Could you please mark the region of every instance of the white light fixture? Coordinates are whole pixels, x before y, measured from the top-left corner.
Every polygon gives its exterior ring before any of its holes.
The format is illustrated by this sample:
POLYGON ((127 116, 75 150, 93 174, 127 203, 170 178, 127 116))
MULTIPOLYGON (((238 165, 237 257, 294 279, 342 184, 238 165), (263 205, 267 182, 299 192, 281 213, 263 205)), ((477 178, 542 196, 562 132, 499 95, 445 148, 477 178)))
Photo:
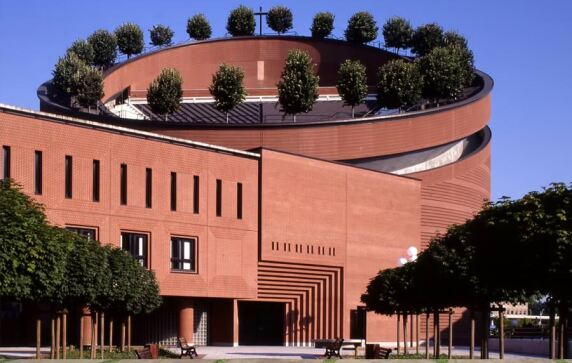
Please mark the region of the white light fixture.
POLYGON ((401 257, 398 260, 398 265, 401 266, 405 265, 406 263, 416 261, 418 253, 418 249, 416 247, 412 246, 406 250, 408 257, 409 258, 401 257))

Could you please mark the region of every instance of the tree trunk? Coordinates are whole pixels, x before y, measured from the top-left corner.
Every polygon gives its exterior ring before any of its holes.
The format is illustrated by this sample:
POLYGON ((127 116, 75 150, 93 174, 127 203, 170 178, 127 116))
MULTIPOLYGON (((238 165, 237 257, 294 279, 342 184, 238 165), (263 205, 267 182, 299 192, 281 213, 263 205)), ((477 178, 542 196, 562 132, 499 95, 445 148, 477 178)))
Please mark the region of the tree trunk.
POLYGON ((67 359, 67 312, 65 309, 62 314, 62 359, 67 359))
POLYGON ((352 113, 352 118, 356 117, 355 116, 355 111, 354 113, 355 109, 355 106, 352 105, 352 109, 351 107, 352 113))
POLYGON ((549 359, 556 359, 556 349, 555 340, 556 336, 555 327, 555 309, 553 304, 551 303, 549 307, 549 312, 550 316, 549 321, 549 359))
POLYGON ((474 359, 475 338, 475 318, 474 311, 475 310, 471 309, 470 314, 470 344, 469 359, 474 359))
POLYGON ((415 323, 414 319, 414 315, 412 313, 410 316, 410 348, 413 348, 414 340, 414 323, 415 323))
POLYGON ((483 311, 482 320, 482 328, 481 351, 481 359, 488 359, 488 345, 489 327, 490 311, 488 307, 484 307, 483 311))
POLYGON ((55 320, 53 316, 51 318, 51 342, 50 355, 50 359, 54 359, 55 357, 55 320))
POLYGON ((121 322, 121 352, 124 352, 125 350, 126 329, 125 317, 122 317, 121 322))
POLYGON ((568 340, 569 342, 569 307, 568 303, 564 303, 563 307, 563 311, 560 312, 560 318, 562 322, 563 326, 563 339, 564 343, 563 354, 563 359, 569 359, 571 358, 570 354, 568 340))
POLYGON ((98 326, 98 319, 99 317, 97 312, 92 312, 92 340, 90 356, 91 360, 96 358, 97 346, 98 326))
POLYGON ((426 341, 425 346, 426 344, 425 351, 425 359, 429 359, 429 324, 430 314, 428 311, 426 314, 426 336, 426 341))
POLYGON ((404 350, 404 355, 407 355, 408 353, 407 330, 408 326, 407 327, 408 315, 407 313, 403 313, 403 334, 404 350))
POLYGON ((41 320, 38 311, 38 315, 36 319, 36 359, 41 359, 41 320))
POLYGON ((55 359, 60 359, 60 348, 61 338, 60 340, 61 334, 61 317, 59 311, 56 316, 56 348, 55 359))
POLYGON ((453 336, 453 332, 452 317, 453 313, 452 309, 449 310, 448 319, 448 359, 451 359, 452 349, 453 336))
POLYGON ((504 359, 504 345, 505 341, 504 340, 504 309, 501 304, 501 306, 499 306, 499 357, 500 359, 504 359))
POLYGON ((434 343, 435 341, 434 348, 434 356, 438 359, 440 355, 440 343, 441 345, 440 338, 440 329, 439 324, 440 318, 439 313, 438 311, 434 313, 434 343))
POLYGON ((113 344, 113 328, 114 322, 112 318, 110 316, 109 327, 109 350, 110 354, 112 352, 113 344))
POLYGON ((419 354, 419 336, 420 332, 419 325, 419 314, 418 312, 415 316, 416 335, 416 354, 419 354))
POLYGON ((80 323, 79 342, 79 359, 83 359, 83 351, 84 345, 83 347, 84 335, 84 316, 83 309, 84 308, 80 309, 80 323))
POLYGON ((564 326, 565 314, 563 307, 563 303, 560 303, 559 308, 558 332, 558 359, 564 359, 564 346, 567 345, 567 341, 566 341, 564 336, 565 336, 564 326))
POLYGON ((101 359, 104 359, 104 355, 105 337, 105 313, 103 312, 100 313, 101 317, 101 321, 100 332, 101 336, 100 340, 101 352, 101 359))
POLYGON ((132 351, 131 350, 131 315, 129 314, 127 318, 127 344, 128 352, 132 351))
POLYGON ((401 354, 400 353, 400 339, 401 341, 400 334, 400 329, 401 329, 400 325, 401 325, 400 319, 400 315, 401 314, 397 313, 397 355, 401 354))
POLYGON ((230 113, 226 112, 226 122, 228 125, 229 121, 229 114, 230 113))

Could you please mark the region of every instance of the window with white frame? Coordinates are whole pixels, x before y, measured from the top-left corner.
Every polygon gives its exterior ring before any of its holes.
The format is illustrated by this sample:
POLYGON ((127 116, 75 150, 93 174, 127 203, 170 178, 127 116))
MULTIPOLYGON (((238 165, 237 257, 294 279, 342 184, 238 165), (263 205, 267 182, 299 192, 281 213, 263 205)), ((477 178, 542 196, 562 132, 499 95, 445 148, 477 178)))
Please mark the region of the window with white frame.
POLYGON ((175 271, 196 272, 196 255, 197 239, 188 237, 177 237, 173 236, 171 239, 171 269, 175 271))

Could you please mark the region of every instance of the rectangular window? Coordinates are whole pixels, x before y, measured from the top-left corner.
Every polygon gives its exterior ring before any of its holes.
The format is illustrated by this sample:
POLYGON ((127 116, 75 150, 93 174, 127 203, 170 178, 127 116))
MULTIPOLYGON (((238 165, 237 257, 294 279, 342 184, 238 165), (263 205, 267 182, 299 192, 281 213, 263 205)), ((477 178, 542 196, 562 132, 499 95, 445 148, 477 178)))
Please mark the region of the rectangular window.
POLYGON ((171 269, 173 270, 191 272, 196 272, 196 238, 171 237, 171 269))
POLYGON ((3 179, 7 179, 11 177, 11 148, 8 146, 3 146, 3 179))
POLYGON ((170 193, 170 207, 171 211, 176 211, 177 205, 177 175, 175 172, 171 172, 170 183, 171 190, 170 193))
POLYGON ((222 180, 218 179, 216 181, 216 216, 219 217, 222 215, 222 180))
POLYGON ((41 195, 42 193, 43 175, 42 155, 42 151, 35 151, 35 169, 34 167, 35 173, 34 179, 35 181, 35 186, 34 190, 36 195, 41 195))
POLYGON ((237 219, 242 219, 242 183, 237 183, 237 219))
POLYGON ((73 167, 73 163, 72 156, 66 155, 65 158, 65 198, 70 199, 72 198, 73 167))
POLYGON ((93 172, 92 187, 92 198, 94 202, 99 202, 100 200, 100 161, 98 160, 93 160, 93 167, 92 174, 93 172))
POLYGON ((148 235, 139 233, 121 232, 121 248, 129 252, 143 267, 147 267, 148 263, 148 235))
POLYGON ((120 204, 123 205, 127 205, 127 165, 125 164, 121 164, 120 169, 120 204))
POLYGON ((146 208, 152 208, 152 169, 150 168, 146 168, 146 173, 145 188, 146 194, 145 198, 146 202, 146 208))
POLYGON ((95 228, 77 227, 69 227, 69 226, 65 228, 70 231, 78 234, 87 238, 91 240, 96 240, 96 230, 95 228))
POLYGON ((193 189, 194 187, 193 196, 193 213, 198 214, 199 212, 199 176, 195 175, 194 177, 193 175, 193 189))

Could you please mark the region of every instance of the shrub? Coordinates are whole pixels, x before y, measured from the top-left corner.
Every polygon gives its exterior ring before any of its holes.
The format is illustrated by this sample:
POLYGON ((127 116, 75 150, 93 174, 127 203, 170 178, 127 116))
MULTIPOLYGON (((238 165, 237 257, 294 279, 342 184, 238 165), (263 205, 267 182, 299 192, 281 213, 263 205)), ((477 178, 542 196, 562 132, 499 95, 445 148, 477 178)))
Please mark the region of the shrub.
POLYGON ((117 42, 115 36, 109 32, 105 30, 98 30, 88 37, 87 41, 92 47, 94 51, 94 60, 93 64, 99 67, 104 68, 108 67, 114 63, 117 55, 117 42))
POLYGON ((74 53, 78 58, 84 62, 89 65, 93 65, 94 61, 94 50, 90 43, 84 40, 77 40, 67 49, 66 54, 74 53))
POLYGON ((319 12, 314 16, 312 26, 310 30, 313 38, 322 39, 328 37, 332 32, 334 28, 334 21, 335 17, 332 13, 328 12, 319 12))
POLYGON ((283 34, 292 29, 293 25, 293 16, 291 11, 289 8, 282 6, 273 6, 268 12, 266 20, 267 20, 267 25, 273 30, 279 34, 283 34))
POLYGON ((396 48, 398 54, 400 49, 404 49, 410 47, 411 40, 413 33, 413 29, 409 21, 403 18, 399 17, 392 17, 384 24, 382 34, 383 32, 385 47, 396 48))
POLYGON ((168 115, 176 111, 180 106, 182 99, 182 79, 178 71, 173 68, 167 68, 162 70, 160 74, 156 79, 152 81, 147 91, 147 100, 150 107, 153 112, 164 116, 167 121, 168 115))
POLYGON ((313 72, 312 60, 308 53, 296 49, 290 51, 286 59, 286 63, 280 79, 277 85, 279 102, 282 107, 283 112, 294 115, 294 120, 297 113, 312 111, 313 105, 318 97, 318 93, 319 77, 313 72))
POLYGON ((430 23, 421 26, 417 28, 413 34, 411 44, 412 50, 416 55, 421 57, 431 52, 434 48, 444 46, 443 29, 439 25, 434 23, 430 23))
POLYGON ((345 31, 345 36, 348 41, 361 44, 364 44, 374 40, 377 38, 378 28, 375 21, 373 17, 370 13, 366 12, 357 12, 349 19, 347 28, 345 31))
POLYGON ((173 30, 170 27, 159 24, 154 26, 149 30, 150 34, 151 44, 154 46, 168 46, 172 44, 172 38, 174 34, 173 30))
POLYGON ((189 37, 199 41, 208 39, 211 37, 212 31, 211 27, 206 17, 202 14, 197 14, 192 17, 188 19, 187 26, 187 32, 189 35, 189 37))
POLYGON ((212 82, 209 90, 215 99, 215 108, 220 111, 226 113, 226 120, 228 124, 228 113, 238 105, 244 101, 246 94, 243 84, 244 74, 241 68, 222 64, 212 78, 212 82))
POLYGON ((242 5, 237 8, 231 11, 228 18, 226 28, 229 33, 233 36, 250 36, 254 34, 255 28, 256 22, 255 24, 254 12, 249 8, 242 5))
POLYGON ((358 61, 346 60, 339 68, 338 73, 337 90, 345 104, 351 106, 352 110, 352 119, 354 116, 354 110, 355 106, 361 104, 362 100, 367 94, 368 87, 367 86, 367 82, 366 67, 358 61))
POLYGON ((78 88, 77 81, 78 77, 77 76, 82 70, 85 64, 75 53, 71 52, 59 59, 52 72, 53 78, 52 82, 55 88, 61 93, 68 96, 73 96, 77 94, 78 88))
POLYGON ((397 108, 402 109, 413 105, 421 101, 423 81, 418 65, 415 63, 399 59, 390 62, 379 68, 378 73, 377 98, 378 105, 382 107, 386 107, 390 109, 397 108))
POLYGON ((117 40, 117 44, 119 49, 122 53, 127 55, 128 59, 132 55, 139 54, 143 51, 144 47, 144 37, 143 32, 139 26, 135 24, 131 23, 125 23, 117 28, 115 31, 115 35, 117 40))
POLYGON ((104 96, 103 87, 103 81, 102 72, 99 70, 89 66, 85 66, 79 74, 77 81, 77 100, 80 105, 84 107, 88 107, 96 106, 98 101, 104 96))
POLYGON ((426 98, 431 99, 438 103, 439 99, 448 98, 457 98, 463 90, 466 79, 466 67, 464 67, 462 59, 463 55, 459 47, 450 46, 448 47, 439 47, 434 49, 428 54, 418 59, 420 70, 424 80, 423 94, 426 98))

